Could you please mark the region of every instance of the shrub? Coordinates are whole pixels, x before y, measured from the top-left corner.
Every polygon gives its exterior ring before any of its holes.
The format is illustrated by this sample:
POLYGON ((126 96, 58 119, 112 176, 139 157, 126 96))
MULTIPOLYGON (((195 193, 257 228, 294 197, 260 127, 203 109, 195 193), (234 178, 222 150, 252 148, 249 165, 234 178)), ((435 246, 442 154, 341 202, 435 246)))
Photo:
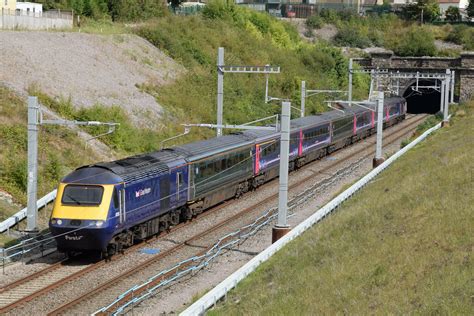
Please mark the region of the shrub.
POLYGON ((448 21, 453 22, 460 21, 461 19, 461 15, 459 9, 459 8, 453 6, 449 6, 445 13, 446 19, 448 21))
POLYGON ((434 56, 436 53, 436 47, 435 47, 433 35, 429 32, 423 27, 412 27, 409 31, 403 34, 400 40, 393 49, 396 55, 403 56, 434 56))
POLYGON ((371 43, 368 37, 362 33, 359 29, 347 25, 340 30, 335 37, 334 40, 335 43, 340 46, 345 46, 363 48, 370 47, 371 43))
POLYGON ((207 18, 212 19, 227 19, 233 17, 236 10, 235 3, 222 0, 212 0, 207 3, 202 12, 202 15, 207 18))
POLYGON ((321 17, 317 15, 314 15, 307 18, 306 23, 306 27, 307 25, 308 29, 319 29, 324 26, 324 22, 322 18, 321 17))
POLYGON ((473 50, 474 48, 474 28, 464 25, 460 24, 462 25, 455 25, 452 30, 448 35, 446 39, 448 41, 461 45, 463 45, 466 50, 473 50))

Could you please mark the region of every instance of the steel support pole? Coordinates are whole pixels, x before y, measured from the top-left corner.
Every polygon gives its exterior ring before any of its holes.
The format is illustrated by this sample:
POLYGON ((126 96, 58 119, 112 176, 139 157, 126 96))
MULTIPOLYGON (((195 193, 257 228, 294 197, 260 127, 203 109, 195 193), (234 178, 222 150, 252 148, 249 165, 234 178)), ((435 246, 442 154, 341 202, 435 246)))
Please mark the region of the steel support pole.
POLYGON ((302 81, 301 84, 301 117, 304 117, 305 115, 305 108, 306 90, 306 86, 305 81, 302 81))
POLYGON ((451 71, 451 76, 450 81, 451 85, 450 94, 450 103, 454 103, 454 96, 455 80, 455 71, 451 71))
POLYGON ((400 79, 398 75, 399 75, 399 71, 397 71, 397 95, 400 95, 400 79))
MULTIPOLYGON (((269 73, 265 73, 266 82, 265 89, 265 103, 266 103, 270 102, 269 97, 269 92, 268 94, 269 86, 269 73)), ((265 70, 269 71, 268 70, 270 66, 269 64, 265 65, 265 70)))
POLYGON ((446 72, 446 81, 444 105, 443 114, 443 121, 442 125, 446 127, 449 123, 448 124, 449 106, 449 96, 450 84, 450 80, 451 74, 449 69, 447 69, 446 72))
MULTIPOLYGON (((217 71, 218 72, 217 95, 217 125, 222 125, 223 123, 223 105, 224 83, 224 73, 221 68, 224 64, 224 48, 219 46, 218 50, 217 71)), ((222 128, 217 128, 217 137, 222 136, 222 128)))
POLYGON ((441 80, 441 88, 440 105, 440 112, 443 112, 444 108, 444 104, 445 96, 444 98, 445 92, 445 80, 441 80))
POLYGON ((277 223, 272 232, 272 242, 276 242, 280 238, 286 234, 290 229, 287 223, 287 211, 288 189, 288 170, 289 154, 290 132, 290 112, 291 102, 282 102, 281 132, 280 151, 280 163, 279 186, 279 195, 278 218, 277 223))
POLYGON ((370 77, 371 79, 369 89, 369 99, 370 101, 373 93, 374 77, 374 71, 372 68, 370 77))
POLYGON ((377 105, 377 124, 376 147, 376 152, 375 157, 373 161, 373 166, 374 168, 378 166, 382 163, 383 163, 384 159, 382 155, 382 144, 383 122, 383 116, 384 93, 380 91, 378 92, 377 105))
POLYGON ((27 149, 28 153, 27 164, 27 226, 26 230, 30 232, 37 232, 37 171, 38 143, 39 107, 37 97, 30 96, 28 99, 28 140, 27 149))
POLYGON ((375 89, 376 91, 380 90, 379 85, 380 87, 380 81, 379 74, 378 71, 375 75, 375 89))
POLYGON ((351 57, 349 60, 349 71, 348 88, 348 101, 351 102, 352 100, 352 76, 353 60, 351 57))

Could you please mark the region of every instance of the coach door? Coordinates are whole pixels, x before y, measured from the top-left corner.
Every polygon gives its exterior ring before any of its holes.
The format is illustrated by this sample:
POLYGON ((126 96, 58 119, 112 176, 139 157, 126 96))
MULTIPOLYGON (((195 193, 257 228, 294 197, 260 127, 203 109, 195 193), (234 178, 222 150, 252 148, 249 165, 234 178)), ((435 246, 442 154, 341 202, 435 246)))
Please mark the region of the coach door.
POLYGON ((163 212, 169 209, 170 205, 170 185, 168 179, 169 179, 169 175, 165 175, 161 177, 159 181, 160 189, 160 212, 163 212))
POLYGON ((124 184, 122 184, 117 187, 117 189, 118 195, 117 193, 118 201, 118 208, 119 222, 122 226, 126 221, 126 205, 125 192, 125 188, 124 184))

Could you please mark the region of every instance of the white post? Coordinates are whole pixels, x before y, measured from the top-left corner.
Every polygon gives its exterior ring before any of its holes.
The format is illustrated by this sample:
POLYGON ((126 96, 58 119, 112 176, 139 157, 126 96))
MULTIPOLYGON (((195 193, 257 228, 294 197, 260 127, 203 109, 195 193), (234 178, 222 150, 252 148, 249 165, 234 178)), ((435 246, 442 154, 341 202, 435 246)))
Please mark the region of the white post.
POLYGON ((282 103, 281 131, 280 152, 280 163, 279 186, 279 196, 278 219, 277 223, 272 232, 272 242, 276 241, 283 236, 289 231, 289 226, 287 223, 287 211, 288 189, 288 170, 289 154, 290 132, 290 111, 291 103, 286 101, 282 103))
POLYGON ((450 94, 451 92, 450 97, 450 103, 454 103, 454 96, 455 80, 455 71, 451 71, 451 77, 450 81, 451 85, 450 94))
POLYGON ((27 148, 28 152, 27 167, 27 226, 26 230, 32 232, 37 232, 37 168, 38 146, 38 125, 39 109, 37 97, 30 96, 28 99, 28 141, 27 148))
POLYGON ((305 115, 305 108, 306 90, 305 81, 302 81, 301 84, 301 117, 304 117, 305 115))
POLYGON ((380 86, 379 77, 378 68, 377 71, 375 74, 375 89, 377 92, 380 88, 378 87, 380 86))
MULTIPOLYGON (((265 94, 265 103, 268 103, 269 102, 268 93, 269 79, 269 75, 267 72, 265 75, 266 79, 265 94)), ((266 70, 268 71, 269 65, 267 65, 269 64, 265 65, 266 70)))
POLYGON ((384 159, 382 155, 382 143, 383 123, 383 119, 384 113, 383 109, 384 99, 384 93, 380 91, 378 92, 377 105, 377 124, 376 147, 376 152, 375 157, 373 161, 373 164, 374 168, 383 163, 384 159))
POLYGON ((369 90, 369 99, 370 101, 373 93, 374 74, 374 70, 372 68, 371 73, 371 78, 369 90))
MULTIPOLYGON (((224 86, 223 88, 224 82, 224 73, 221 68, 224 64, 224 48, 219 46, 218 51, 217 70, 218 74, 217 95, 217 125, 222 125, 223 123, 223 98, 224 90, 223 92, 224 86)), ((220 128, 217 128, 217 137, 222 136, 222 128, 218 127, 220 128)))
POLYGON ((451 72, 450 74, 450 69, 447 69, 446 72, 446 80, 445 97, 444 101, 443 118, 443 126, 448 125, 449 105, 449 98, 450 82, 451 72))
POLYGON ((348 98, 349 104, 352 100, 352 76, 353 60, 351 57, 349 60, 349 71, 348 88, 348 98))
POLYGON ((441 89, 440 106, 440 112, 443 112, 444 108, 444 102, 445 96, 444 98, 445 92, 445 85, 446 81, 445 80, 441 80, 441 89))
POLYGON ((397 71, 397 95, 400 95, 400 84, 399 71, 397 71))
POLYGON ((419 73, 417 70, 416 77, 416 90, 418 93, 419 87, 419 73))

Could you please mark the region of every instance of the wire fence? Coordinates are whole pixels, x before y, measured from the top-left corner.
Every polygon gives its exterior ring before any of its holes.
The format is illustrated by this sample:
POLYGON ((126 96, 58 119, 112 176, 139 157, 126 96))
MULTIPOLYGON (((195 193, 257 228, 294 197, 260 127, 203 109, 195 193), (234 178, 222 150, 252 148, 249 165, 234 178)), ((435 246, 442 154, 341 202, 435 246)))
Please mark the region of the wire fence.
POLYGON ((42 257, 55 251, 56 251, 56 241, 49 231, 42 234, 22 240, 19 243, 7 248, 1 248, 2 270, 5 274, 5 266, 12 262, 34 257, 35 256, 42 257))

